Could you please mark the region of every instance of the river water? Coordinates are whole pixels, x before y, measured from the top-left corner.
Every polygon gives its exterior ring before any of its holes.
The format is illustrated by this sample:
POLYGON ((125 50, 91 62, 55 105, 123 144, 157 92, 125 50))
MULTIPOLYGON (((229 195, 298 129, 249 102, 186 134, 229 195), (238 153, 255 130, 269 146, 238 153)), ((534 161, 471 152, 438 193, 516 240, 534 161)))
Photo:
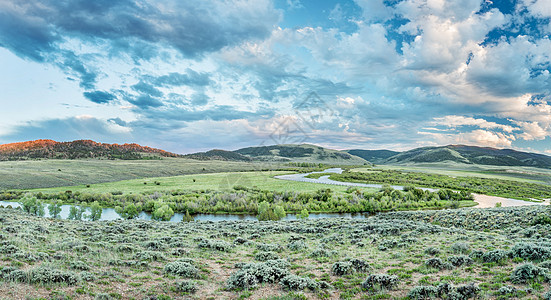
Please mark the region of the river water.
MULTIPOLYGON (((248 214, 194 214, 194 219, 198 221, 232 221, 241 220, 256 221, 257 219, 256 215, 248 214)), ((309 213, 309 219, 328 218, 342 217, 345 218, 364 219, 374 214, 368 213, 309 213)), ((103 208, 102 211, 101 220, 113 220, 122 219, 113 208, 103 208)), ((19 202, 4 201, 0 201, 0 206, 6 207, 10 206, 13 208, 20 208, 21 206, 19 202)), ((71 205, 62 205, 62 210, 59 216, 63 219, 67 219, 71 205)), ((169 222, 181 222, 184 214, 176 212, 169 222)), ((136 219, 145 220, 151 220, 151 213, 141 212, 136 219)), ((297 219, 295 214, 289 214, 281 220, 295 220, 297 219)), ((45 212, 45 217, 50 217, 46 203, 45 212)))
MULTIPOLYGON (((321 173, 335 173, 340 174, 344 171, 340 168, 333 168, 320 172, 316 172, 300 174, 281 175, 273 177, 277 179, 332 185, 382 188, 382 184, 368 184, 336 181, 329 179, 329 175, 324 175, 317 179, 309 178, 304 177, 310 174, 321 173)), ((496 203, 501 203, 503 207, 534 205, 544 205, 548 202, 531 202, 494 196, 490 196, 478 194, 473 194, 478 208, 484 208, 495 207, 496 203)), ((198 221, 225 221, 246 220, 253 221, 257 220, 256 215, 246 214, 195 214, 194 219, 198 221)), ((374 214, 368 213, 309 213, 309 219, 328 218, 340 217, 365 219, 374 214)), ((121 218, 113 208, 103 208, 100 220, 115 220, 121 218)), ((18 202, 4 201, 0 201, 0 206, 7 207, 17 208, 22 206, 18 202)), ((62 205, 62 210, 60 216, 63 220, 69 216, 70 205, 62 205)), ((176 212, 169 222, 180 222, 184 214, 176 212)), ((136 219, 151 220, 151 214, 142 211, 136 219)), ((281 220, 296 220, 296 214, 289 214, 281 220)), ((403 190, 403 186, 394 186, 392 188, 399 190, 403 190)), ((45 209, 45 217, 49 217, 47 206, 45 209)), ((420 189, 431 191, 436 191, 436 189, 424 188, 420 189)))
MULTIPOLYGON (((368 187, 375 188, 381 188, 383 184, 369 184, 350 182, 342 182, 329 179, 330 175, 326 175, 322 176, 317 179, 305 177, 311 174, 330 173, 340 174, 344 171, 340 168, 332 168, 321 172, 316 172, 275 176, 276 179, 323 184, 346 186, 368 187)), ((495 207, 496 203, 501 203, 502 207, 504 207, 534 205, 543 205, 550 204, 547 202, 532 202, 507 198, 477 194, 473 194, 474 198, 474 201, 478 203, 477 208, 484 208, 495 207)), ((403 190, 404 186, 391 185, 391 187, 397 190, 403 190)), ((427 190, 433 192, 438 190, 436 189, 418 187, 423 190, 427 190)))

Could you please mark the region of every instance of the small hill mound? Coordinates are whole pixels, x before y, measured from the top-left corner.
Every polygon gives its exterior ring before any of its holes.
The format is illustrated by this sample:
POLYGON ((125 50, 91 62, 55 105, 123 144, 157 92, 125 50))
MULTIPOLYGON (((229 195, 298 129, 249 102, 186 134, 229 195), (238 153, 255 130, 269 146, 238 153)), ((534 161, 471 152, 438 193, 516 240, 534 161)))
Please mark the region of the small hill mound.
POLYGON ((385 161, 387 159, 391 157, 400 153, 400 152, 388 150, 369 150, 354 149, 350 150, 346 150, 345 152, 349 153, 349 154, 357 156, 366 160, 372 163, 381 163, 385 161))
POLYGON ((42 159, 76 159, 93 158, 116 159, 130 160, 149 159, 158 159, 161 157, 179 157, 179 155, 158 149, 139 145, 134 143, 130 144, 113 144, 99 143, 89 140, 78 140, 70 142, 58 142, 51 140, 36 140, 30 141, 0 145, 0 161, 13 160, 42 159))
POLYGON ((200 160, 212 160, 233 161, 251 161, 251 158, 235 152, 217 149, 213 149, 213 150, 185 155, 182 157, 186 158, 200 160))
POLYGON ((296 144, 289 144, 287 145, 279 145, 252 147, 245 148, 234 151, 235 152, 248 157, 254 160, 269 161, 307 162, 316 163, 362 165, 368 163, 365 159, 356 156, 342 151, 329 149, 314 145, 306 144, 294 145, 296 144))

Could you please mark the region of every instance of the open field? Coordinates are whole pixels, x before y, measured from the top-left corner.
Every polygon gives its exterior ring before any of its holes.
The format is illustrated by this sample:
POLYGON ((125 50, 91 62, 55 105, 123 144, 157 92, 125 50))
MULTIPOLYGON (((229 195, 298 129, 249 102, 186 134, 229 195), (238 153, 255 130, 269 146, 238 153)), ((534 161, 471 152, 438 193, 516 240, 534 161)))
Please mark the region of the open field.
POLYGON ((174 176, 178 175, 255 170, 264 166, 251 163, 222 161, 202 161, 179 158, 164 158, 160 160, 100 160, 96 159, 82 160, 52 160, 16 161, 8 161, 0 162, 0 189, 27 189, 91 184, 141 178, 174 176))
MULTIPOLYGON (((32 192, 42 192, 49 193, 64 192, 68 190, 75 192, 102 193, 112 192, 116 191, 124 193, 149 193, 157 191, 186 190, 190 191, 205 190, 213 190, 217 191, 232 190, 234 186, 254 187, 261 190, 265 190, 283 192, 287 191, 292 192, 312 192, 323 188, 327 188, 327 185, 288 181, 275 179, 273 176, 286 174, 297 173, 288 171, 272 171, 260 172, 255 171, 251 172, 229 172, 206 174, 195 174, 178 176, 162 177, 155 177, 143 179, 136 179, 102 183, 92 184, 88 187, 84 185, 37 189, 33 189, 32 192)), ((345 191, 348 187, 340 186, 329 186, 333 191, 345 191)), ((376 190, 374 189, 361 189, 364 190, 376 190)))
POLYGON ((379 167, 375 168, 356 168, 341 174, 311 174, 306 177, 315 178, 325 175, 330 175, 329 179, 344 182, 373 183, 408 186, 408 185, 432 188, 444 188, 459 191, 463 190, 468 192, 517 199, 531 201, 540 201, 551 198, 551 185, 547 182, 532 180, 528 180, 524 178, 513 177, 484 173, 480 171, 448 170, 416 168, 418 169, 407 169, 395 167, 388 167, 382 168, 379 167))
POLYGON ((549 282, 551 278, 551 220, 539 217, 549 212, 546 207, 523 207, 519 208, 473 209, 389 213, 363 220, 337 218, 299 221, 260 222, 242 221, 213 223, 209 222, 174 223, 138 221, 107 221, 101 222, 57 220, 33 217, 13 210, 0 209, 0 232, 2 239, 0 252, 0 298, 10 299, 37 298, 74 299, 149 299, 420 299, 436 298, 457 299, 501 299, 516 298, 527 299, 548 298, 549 282))
MULTIPOLYGON (((490 178, 521 181, 542 183, 547 184, 551 184, 551 170, 531 167, 507 166, 473 165, 449 162, 447 163, 418 163, 414 164, 386 165, 378 165, 373 169, 401 170, 415 172, 420 172, 452 176, 470 176, 484 178, 490 178)), ((351 171, 359 171, 366 170, 369 168, 357 168, 351 171)))

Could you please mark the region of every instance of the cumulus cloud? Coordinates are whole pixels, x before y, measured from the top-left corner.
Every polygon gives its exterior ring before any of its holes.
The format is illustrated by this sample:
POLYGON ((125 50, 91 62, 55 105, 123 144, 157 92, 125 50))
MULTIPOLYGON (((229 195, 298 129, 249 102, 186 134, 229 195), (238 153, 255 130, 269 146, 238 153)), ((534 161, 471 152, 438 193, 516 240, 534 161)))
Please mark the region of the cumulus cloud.
POLYGON ((104 106, 108 109, 125 107, 125 121, 113 113, 97 124, 89 121, 92 127, 129 128, 143 132, 144 141, 159 145, 162 141, 182 137, 198 139, 205 126, 214 126, 212 137, 200 147, 227 147, 224 143, 241 144, 248 134, 255 140, 265 137, 264 131, 279 118, 289 118, 311 92, 316 92, 331 112, 313 126, 306 126, 311 141, 330 145, 344 144, 365 147, 402 149, 415 146, 448 143, 469 143, 499 147, 514 147, 518 141, 543 141, 551 130, 551 56, 549 6, 545 0, 520 0, 509 6, 476 0, 405 0, 401 1, 357 0, 353 3, 331 5, 318 17, 327 19, 301 25, 285 26, 291 13, 296 17, 306 16, 301 1, 273 2, 268 0, 188 1, 125 0, 119 1, 16 1, 0 0, 0 46, 27 60, 58 67, 69 78, 77 81, 84 100, 100 104, 121 104, 104 106), (353 26, 340 28, 340 20, 344 19, 353 26))
POLYGON ((466 116, 449 115, 451 116, 440 117, 434 118, 434 125, 441 125, 453 128, 460 126, 476 126, 480 128, 487 129, 499 129, 505 132, 509 133, 518 128, 512 127, 514 126, 500 124, 493 122, 489 122, 483 119, 479 118, 465 117, 466 116))
POLYGON ((455 144, 461 144, 483 146, 501 148, 510 148, 515 138, 513 135, 509 135, 497 132, 493 132, 480 129, 457 134, 452 134, 429 132, 420 131, 419 134, 431 137, 438 145, 455 144))
POLYGON ((521 128, 523 132, 517 135, 518 138, 521 138, 528 141, 537 140, 543 140, 550 134, 536 122, 529 122, 515 121, 516 124, 521 127, 521 128))

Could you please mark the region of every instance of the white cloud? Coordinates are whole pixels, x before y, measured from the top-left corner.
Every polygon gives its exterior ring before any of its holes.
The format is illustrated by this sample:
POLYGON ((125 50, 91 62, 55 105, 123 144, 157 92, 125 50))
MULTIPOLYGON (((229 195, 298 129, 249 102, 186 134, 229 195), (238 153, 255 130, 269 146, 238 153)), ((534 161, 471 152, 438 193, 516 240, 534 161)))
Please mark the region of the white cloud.
POLYGON ((452 128, 463 126, 476 126, 483 129, 499 129, 505 132, 511 133, 514 130, 519 129, 508 125, 499 124, 494 122, 489 122, 483 119, 477 119, 470 117, 461 116, 455 115, 448 115, 450 116, 440 117, 434 118, 433 124, 438 125, 446 126, 452 128))
POLYGON ((527 8, 534 16, 546 18, 544 17, 551 17, 551 5, 548 0, 525 0, 523 1, 527 8))
POLYGON ((461 144, 483 146, 501 148, 510 148, 515 138, 513 135, 507 135, 502 133, 498 133, 480 129, 479 129, 468 132, 453 134, 449 134, 430 132, 418 132, 419 134, 432 137, 437 145, 456 144, 461 144))
POLYGON ((520 134, 517 135, 518 138, 521 138, 528 141, 535 140, 544 140, 549 134, 546 130, 539 125, 538 122, 529 122, 515 121, 516 124, 519 125, 524 132, 520 134))

